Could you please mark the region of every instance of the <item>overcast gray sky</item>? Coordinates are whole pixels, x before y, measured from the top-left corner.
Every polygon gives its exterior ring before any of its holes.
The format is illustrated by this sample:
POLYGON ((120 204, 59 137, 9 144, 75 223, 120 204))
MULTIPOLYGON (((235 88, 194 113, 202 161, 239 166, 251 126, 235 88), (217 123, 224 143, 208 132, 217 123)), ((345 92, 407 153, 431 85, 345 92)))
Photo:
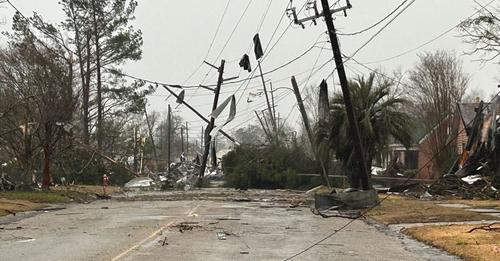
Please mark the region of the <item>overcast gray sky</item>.
MULTIPOLYGON (((197 69, 205 57, 228 0, 139 0, 134 25, 144 33, 143 60, 125 65, 124 71, 135 76, 166 83, 184 83, 191 73, 197 69)), ((265 48, 268 44, 273 32, 277 27, 277 32, 270 44, 275 46, 262 63, 263 70, 267 71, 279 66, 303 53, 315 43, 327 40, 325 25, 321 19, 316 26, 307 23, 304 29, 294 26, 287 29, 290 20, 286 17, 277 25, 288 4, 286 0, 232 0, 207 59, 218 66, 222 58, 227 60, 225 77, 239 76, 243 80, 250 75, 239 69, 238 60, 247 50, 269 3, 270 7, 259 32, 265 48), (250 2, 247 11, 236 28, 237 23, 250 2), (278 37, 286 30, 282 38, 277 43, 278 37), (226 44, 218 60, 215 59, 226 44), (229 38, 234 29, 234 34, 229 38)), ((353 58, 373 68, 382 69, 388 73, 399 68, 403 71, 409 70, 418 61, 417 53, 439 49, 455 50, 458 55, 472 48, 458 37, 458 31, 454 30, 429 44, 400 57, 383 62, 372 63, 410 50, 438 36, 475 12, 477 7, 473 0, 417 0, 353 58)), ((353 32, 367 27, 380 20, 400 4, 402 0, 367 1, 351 0, 353 8, 347 12, 347 17, 338 15, 334 22, 340 32, 353 32)), ((290 76, 295 75, 302 89, 317 59, 317 67, 332 57, 332 51, 315 48, 299 60, 267 76, 265 80, 271 80, 274 87, 290 87, 290 76)), ((248 92, 261 88, 260 79, 253 79, 243 93, 247 84, 224 85, 222 89, 221 101, 236 92, 236 98, 242 97, 237 107, 237 118, 224 129, 229 130, 255 121, 253 110, 266 108, 264 96, 251 103, 247 103, 248 92)), ((473 76, 469 89, 479 89, 487 96, 497 91, 499 67, 493 63, 482 64, 473 60, 481 57, 463 55, 464 70, 473 76)), ((11 0, 26 16, 36 11, 48 21, 55 23, 60 21, 63 17, 57 0, 11 0)), ((276 91, 277 110, 282 118, 288 118, 288 123, 297 128, 301 123, 294 95, 287 88, 276 91)), ((343 53, 350 55, 383 26, 382 25, 357 36, 339 36, 343 53)), ((206 115, 210 113, 212 98, 210 90, 186 90, 191 103, 206 115)), ((165 111, 169 103, 175 107, 175 99, 171 98, 166 101, 167 92, 161 88, 149 98, 149 110, 165 111)), ((198 133, 205 124, 186 108, 180 106, 177 111, 190 123, 191 131, 198 133)), ((329 64, 312 76, 308 84, 316 85, 333 70, 333 65, 329 64)), ((348 77, 370 72, 353 61, 348 61, 346 65, 348 77)), ((209 66, 202 66, 186 84, 199 85, 209 70, 209 66)), ((13 12, 10 7, 0 8, 0 22, 4 16, 8 22, 0 27, 0 31, 10 30, 10 22, 13 12)), ((216 81, 216 72, 212 69, 203 83, 213 85, 216 81)), ((292 3, 299 10, 306 0, 296 0, 292 3)), ((336 75, 328 80, 330 86, 338 79, 336 75)), ((253 52, 249 52, 253 66, 256 70, 253 52)), ((307 16, 304 12, 299 14, 299 18, 307 16)), ((484 4, 491 0, 477 0, 484 4)), ((498 0, 492 4, 499 5, 498 0)))

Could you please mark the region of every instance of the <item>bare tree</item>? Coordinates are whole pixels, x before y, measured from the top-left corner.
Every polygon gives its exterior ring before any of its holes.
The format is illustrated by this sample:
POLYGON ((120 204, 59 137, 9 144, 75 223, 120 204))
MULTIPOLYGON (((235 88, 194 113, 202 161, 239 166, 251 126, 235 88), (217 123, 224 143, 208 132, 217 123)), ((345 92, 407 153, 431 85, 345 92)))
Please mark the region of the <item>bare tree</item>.
POLYGON ((36 97, 31 101, 27 102, 16 109, 17 113, 11 113, 9 117, 4 117, 1 122, 8 123, 12 129, 12 135, 2 137, 3 141, 9 143, 13 155, 29 161, 34 149, 40 148, 43 155, 43 187, 48 188, 50 180, 50 163, 58 143, 64 133, 64 129, 71 121, 75 103, 72 86, 73 72, 72 59, 64 59, 60 50, 52 49, 38 43, 32 35, 28 34, 18 42, 12 42, 9 49, 0 51, 0 81, 2 85, 2 89, 11 94, 11 98, 16 102, 23 102, 29 97, 36 97), (21 149, 24 145, 25 149, 21 149), (5 137, 10 137, 10 140, 5 137))
POLYGON ((419 55, 420 60, 409 73, 410 86, 407 91, 415 107, 416 116, 421 120, 428 134, 426 138, 428 144, 427 148, 424 152, 430 158, 436 156, 434 163, 434 173, 442 173, 448 166, 454 155, 453 145, 449 144, 449 139, 457 129, 456 123, 453 119, 457 105, 463 98, 469 82, 469 75, 463 72, 462 65, 462 61, 452 52, 441 50, 430 52, 419 55))
MULTIPOLYGON (((468 19, 462 22, 459 28, 462 32, 462 36, 466 42, 474 46, 472 50, 468 53, 471 54, 477 53, 483 55, 482 62, 491 61, 495 61, 500 55, 500 7, 489 7, 481 5, 477 16, 468 19)), ((500 60, 495 62, 500 63, 500 60)))

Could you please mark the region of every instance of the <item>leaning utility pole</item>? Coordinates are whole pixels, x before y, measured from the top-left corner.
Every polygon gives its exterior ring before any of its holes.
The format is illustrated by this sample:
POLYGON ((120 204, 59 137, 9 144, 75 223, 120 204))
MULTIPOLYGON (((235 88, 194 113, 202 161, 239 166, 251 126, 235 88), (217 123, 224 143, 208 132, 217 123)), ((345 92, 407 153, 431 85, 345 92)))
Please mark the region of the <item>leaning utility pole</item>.
POLYGON ((269 116, 272 122, 273 130, 274 135, 276 139, 276 142, 278 142, 277 139, 277 129, 275 117, 274 117, 267 89, 263 75, 263 74, 260 61, 258 61, 258 67, 260 72, 260 76, 262 81, 263 88, 265 96, 268 109, 269 116))
MULTIPOLYGON (((273 89, 272 82, 269 83, 270 87, 271 98, 272 106, 273 118, 276 119, 276 109, 275 104, 274 93, 273 89)), ((277 125, 279 126, 279 121, 278 119, 277 125)))
MULTIPOLYGON (((361 170, 360 177, 362 190, 370 190, 369 179, 369 171, 367 167, 366 156, 364 152, 358 125, 351 98, 346 75, 343 63, 342 56, 339 45, 338 40, 333 22, 328 0, 321 0, 325 22, 327 27, 335 61, 343 95, 347 115, 354 142, 356 152, 360 161, 361 170)), ((348 8, 352 7, 348 1, 348 8)))
POLYGON ((171 107, 169 103, 168 107, 167 122, 167 170, 169 169, 171 161, 171 136, 172 138, 171 131, 171 107))
POLYGON ((303 26, 303 22, 316 19, 323 16, 327 27, 334 58, 339 79, 341 86, 349 124, 353 139, 356 153, 360 162, 361 171, 359 179, 361 182, 361 186, 363 190, 370 190, 369 177, 370 173, 368 169, 365 155, 357 121, 353 107, 344 66, 337 36, 332 17, 332 13, 342 11, 344 12, 352 7, 349 1, 347 0, 347 5, 343 7, 331 10, 328 0, 321 0, 323 11, 320 15, 314 2, 315 15, 311 17, 299 20, 297 18, 294 10, 293 9, 294 22, 303 26))
POLYGON ((257 112, 258 111, 254 111, 255 114, 260 123, 263 130, 266 136, 266 138, 270 141, 268 142, 272 142, 272 137, 269 133, 262 120, 257 112))
MULTIPOLYGON (((204 149, 204 153, 202 159, 199 175, 201 179, 204 175, 207 163, 208 156, 210 151, 210 144, 211 140, 210 133, 214 127, 215 119, 214 117, 211 117, 210 121, 205 131, 204 138, 205 136, 204 149)), ((220 67, 216 67, 212 65, 211 66, 215 68, 217 68, 219 74, 218 77, 217 85, 215 90, 215 94, 212 107, 212 112, 216 110, 218 105, 218 102, 221 86, 223 82, 223 77, 225 62, 225 60, 221 60, 221 62, 220 67)))
POLYGON ((312 147, 313 146, 314 148, 314 140, 313 138, 311 126, 306 112, 305 109, 301 95, 294 75, 293 77, 292 75, 291 80, 292 85, 294 92, 299 108, 303 121, 308 137, 312 147))
POLYGON ((200 147, 201 151, 204 151, 204 128, 202 125, 201 134, 201 142, 200 147))

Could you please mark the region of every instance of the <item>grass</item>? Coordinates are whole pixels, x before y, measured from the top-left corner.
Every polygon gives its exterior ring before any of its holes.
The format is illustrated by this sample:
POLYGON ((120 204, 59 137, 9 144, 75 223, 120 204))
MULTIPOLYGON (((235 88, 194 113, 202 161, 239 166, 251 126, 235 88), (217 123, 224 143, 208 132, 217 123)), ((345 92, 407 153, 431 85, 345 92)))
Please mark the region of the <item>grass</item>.
POLYGON ((456 208, 452 208, 436 205, 436 202, 418 200, 405 197, 397 196, 392 195, 381 203, 381 205, 374 208, 365 215, 381 223, 386 224, 413 223, 444 222, 466 221, 489 220, 497 220, 494 216, 487 215, 456 208))
MULTIPOLYGON (((48 191, 35 191, 31 192, 25 191, 20 191, 0 192, 0 216, 11 214, 11 212, 19 212, 39 209, 45 206, 37 203, 45 203, 58 204, 72 202, 90 202, 96 199, 95 194, 103 194, 102 186, 90 186, 76 185, 72 186, 52 188, 48 191)), ((120 187, 107 187, 107 193, 110 194, 121 193, 122 191, 120 187)))
POLYGON ((442 249, 448 252, 456 255, 466 260, 482 261, 485 260, 500 260, 500 232, 477 230, 471 233, 466 233, 476 225, 451 225, 449 226, 427 226, 405 229, 404 232, 414 238, 427 244, 429 244, 442 249))
POLYGON ((21 200, 33 202, 38 203, 65 203, 71 200, 63 194, 57 192, 49 191, 46 192, 44 191, 28 192, 22 191, 13 191, 9 192, 0 192, 0 198, 12 200, 21 200))
MULTIPOLYGON (((90 185, 70 185, 65 187, 61 186, 50 189, 53 191, 70 191, 82 193, 101 194, 103 194, 103 188, 102 186, 90 185)), ((113 186, 108 186, 106 190, 107 194, 113 194, 122 193, 123 191, 121 187, 113 186)))

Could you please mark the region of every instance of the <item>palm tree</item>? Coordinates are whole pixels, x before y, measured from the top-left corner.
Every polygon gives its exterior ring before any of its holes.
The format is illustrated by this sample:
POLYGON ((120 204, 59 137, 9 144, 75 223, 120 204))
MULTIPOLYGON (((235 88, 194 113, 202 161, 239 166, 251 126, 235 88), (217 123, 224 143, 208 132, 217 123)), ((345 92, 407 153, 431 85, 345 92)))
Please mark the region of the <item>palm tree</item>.
MULTIPOLYGON (((349 87, 354 110, 357 118, 361 137, 368 169, 370 170, 374 156, 386 149, 391 137, 400 142, 406 147, 410 147, 412 140, 411 131, 412 129, 410 116, 401 110, 406 100, 393 94, 393 82, 389 81, 375 82, 375 73, 371 73, 367 79, 361 76, 354 81, 349 81, 349 87)), ((331 149, 335 152, 336 158, 342 162, 344 171, 349 177, 352 188, 360 188, 360 181, 359 177, 360 169, 355 152, 345 108, 343 97, 341 93, 336 93, 331 103, 330 118, 330 135, 329 139, 331 149)))

